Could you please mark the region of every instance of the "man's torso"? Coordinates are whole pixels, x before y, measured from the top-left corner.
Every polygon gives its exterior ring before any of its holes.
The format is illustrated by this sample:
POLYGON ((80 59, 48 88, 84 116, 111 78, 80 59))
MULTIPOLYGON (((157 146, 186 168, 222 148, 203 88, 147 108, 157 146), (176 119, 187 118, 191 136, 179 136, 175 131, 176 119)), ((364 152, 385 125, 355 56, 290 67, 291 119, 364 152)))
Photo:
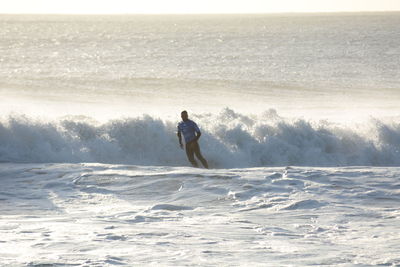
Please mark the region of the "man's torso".
POLYGON ((178 131, 179 131, 183 134, 185 141, 185 143, 187 143, 195 139, 196 137, 196 132, 200 132, 200 131, 196 123, 190 120, 186 120, 188 121, 181 121, 178 125, 178 131))

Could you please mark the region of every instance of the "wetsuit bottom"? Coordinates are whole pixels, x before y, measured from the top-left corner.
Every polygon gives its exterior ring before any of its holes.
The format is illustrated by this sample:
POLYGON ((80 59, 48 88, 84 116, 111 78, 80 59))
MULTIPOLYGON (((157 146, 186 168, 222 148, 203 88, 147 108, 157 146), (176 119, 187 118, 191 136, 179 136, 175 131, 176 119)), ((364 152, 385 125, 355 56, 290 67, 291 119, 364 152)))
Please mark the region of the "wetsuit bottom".
POLYGON ((197 141, 194 141, 187 144, 186 145, 186 152, 188 159, 194 167, 198 167, 198 165, 194 157, 194 155, 201 161, 202 165, 206 168, 208 168, 208 164, 205 158, 201 154, 199 145, 197 141))

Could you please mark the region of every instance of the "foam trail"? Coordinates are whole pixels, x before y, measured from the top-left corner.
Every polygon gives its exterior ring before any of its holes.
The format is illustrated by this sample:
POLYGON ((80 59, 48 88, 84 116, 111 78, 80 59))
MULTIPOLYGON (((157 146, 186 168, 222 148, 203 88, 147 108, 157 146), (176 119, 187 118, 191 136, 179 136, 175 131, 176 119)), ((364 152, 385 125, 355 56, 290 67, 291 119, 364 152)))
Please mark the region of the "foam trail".
POLYGON ((400 213, 398 206, 400 199, 399 182, 400 168, 348 167, 317 168, 313 167, 278 167, 204 170, 183 167, 116 165, 94 163, 66 164, 26 164, 0 163, 0 219, 1 243, 0 260, 3 266, 104 266, 117 265, 164 266, 199 265, 199 261, 217 265, 254 266, 400 266, 398 236, 400 213))
MULTIPOLYGON (((200 124, 203 134, 201 141, 203 152, 213 167, 222 167, 226 168, 237 167, 274 166, 294 165, 305 166, 345 166, 354 165, 377 166, 400 166, 400 124, 371 119, 367 125, 351 127, 323 122, 311 122, 301 119, 288 119, 280 117, 274 109, 257 116, 246 116, 229 109, 225 109, 217 115, 207 114, 193 115, 194 119, 200 124)), ((105 123, 98 123, 88 118, 64 118, 54 121, 45 121, 33 120, 24 116, 11 116, 0 123, 0 162, 67 162, 71 163, 82 162, 116 163, 146 165, 164 165, 168 166, 187 165, 186 157, 177 144, 176 131, 176 122, 166 121, 145 115, 141 117, 111 120, 105 123)))

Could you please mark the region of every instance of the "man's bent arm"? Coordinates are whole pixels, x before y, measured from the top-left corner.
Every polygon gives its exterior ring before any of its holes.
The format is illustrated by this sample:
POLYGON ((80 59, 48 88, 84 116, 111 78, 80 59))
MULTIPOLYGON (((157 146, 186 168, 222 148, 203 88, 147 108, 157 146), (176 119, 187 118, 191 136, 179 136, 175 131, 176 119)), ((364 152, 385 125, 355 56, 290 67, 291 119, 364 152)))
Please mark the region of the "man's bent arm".
POLYGON ((196 136, 195 141, 198 141, 201 135, 201 133, 199 130, 197 133, 196 131, 196 136))

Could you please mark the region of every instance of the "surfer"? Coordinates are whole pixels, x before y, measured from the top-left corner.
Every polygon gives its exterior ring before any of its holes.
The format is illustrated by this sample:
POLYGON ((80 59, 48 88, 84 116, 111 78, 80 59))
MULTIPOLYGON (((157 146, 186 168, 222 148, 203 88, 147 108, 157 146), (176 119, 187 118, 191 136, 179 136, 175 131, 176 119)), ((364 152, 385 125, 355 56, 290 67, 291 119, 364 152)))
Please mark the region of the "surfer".
POLYGON ((199 159, 204 167, 208 169, 208 164, 205 158, 201 154, 199 145, 197 141, 198 141, 201 135, 200 129, 194 121, 189 120, 187 111, 182 111, 181 114, 182 121, 178 125, 178 129, 177 134, 179 141, 180 146, 183 150, 182 135, 183 134, 185 141, 185 145, 187 157, 190 162, 194 167, 199 167, 194 157, 194 154, 199 159))

